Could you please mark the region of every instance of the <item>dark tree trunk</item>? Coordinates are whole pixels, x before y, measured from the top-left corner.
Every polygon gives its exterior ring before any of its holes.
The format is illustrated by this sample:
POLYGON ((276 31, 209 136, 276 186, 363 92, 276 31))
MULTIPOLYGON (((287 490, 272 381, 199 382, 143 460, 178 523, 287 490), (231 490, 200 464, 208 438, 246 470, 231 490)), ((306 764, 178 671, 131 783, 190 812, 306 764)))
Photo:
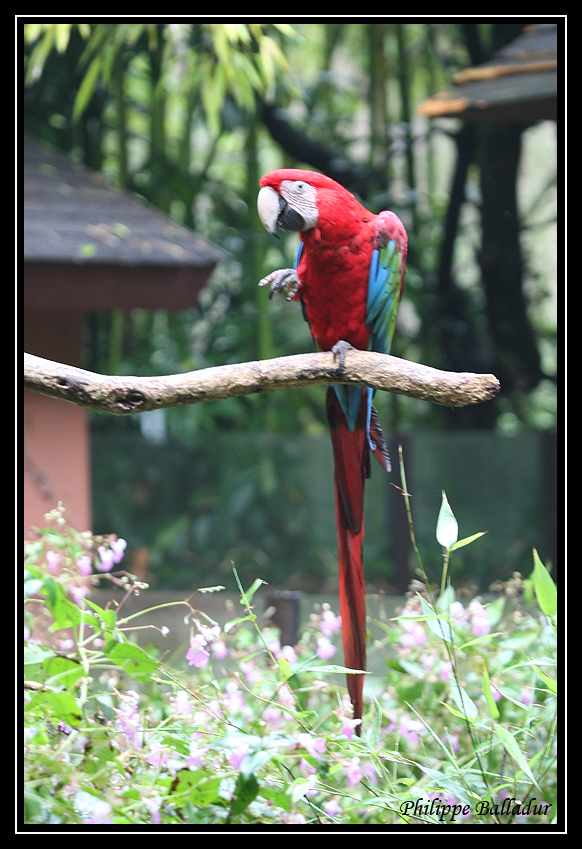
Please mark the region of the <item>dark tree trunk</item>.
POLYGON ((502 391, 523 390, 534 388, 542 377, 539 354, 527 312, 527 304, 523 289, 523 268, 517 204, 517 176, 521 147, 522 126, 502 123, 483 123, 479 128, 478 156, 480 165, 482 204, 481 212, 482 240, 479 261, 487 304, 486 309, 489 335, 493 345, 495 358, 492 368, 501 381, 502 391))

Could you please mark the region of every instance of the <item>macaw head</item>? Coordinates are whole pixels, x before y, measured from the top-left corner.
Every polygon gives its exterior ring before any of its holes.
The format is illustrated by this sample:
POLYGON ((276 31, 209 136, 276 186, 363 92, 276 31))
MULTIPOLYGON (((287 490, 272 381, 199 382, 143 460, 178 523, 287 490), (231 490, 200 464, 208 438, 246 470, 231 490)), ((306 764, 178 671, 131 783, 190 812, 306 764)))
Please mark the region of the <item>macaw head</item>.
POLYGON ((261 188, 258 195, 257 204, 259 216, 264 226, 272 235, 277 236, 277 230, 304 232, 314 229, 330 218, 332 211, 337 215, 348 200, 357 203, 353 195, 338 183, 325 175, 312 171, 296 169, 280 169, 263 176, 260 181, 261 188))

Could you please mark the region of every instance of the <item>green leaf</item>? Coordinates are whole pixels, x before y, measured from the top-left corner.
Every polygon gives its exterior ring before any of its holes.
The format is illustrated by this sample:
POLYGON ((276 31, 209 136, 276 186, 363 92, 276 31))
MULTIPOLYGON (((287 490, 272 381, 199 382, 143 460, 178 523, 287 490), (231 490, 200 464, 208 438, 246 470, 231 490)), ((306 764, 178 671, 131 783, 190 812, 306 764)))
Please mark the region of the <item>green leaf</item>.
POLYGON ((292 673, 291 666, 288 660, 282 656, 278 660, 278 677, 280 681, 285 682, 291 677, 292 673))
POLYGON ((28 675, 30 666, 43 665, 45 660, 55 656, 55 651, 49 648, 32 643, 25 647, 24 652, 24 664, 26 668, 25 671, 28 675))
POLYGON ((110 660, 120 666, 133 678, 138 681, 146 681, 150 679, 151 674, 158 666, 157 661, 151 658, 144 650, 137 646, 127 643, 122 643, 111 641, 105 648, 105 652, 110 660))
POLYGON ((486 534, 487 530, 483 532, 479 532, 468 537, 457 541, 451 546, 450 551, 456 550, 469 544, 478 538, 486 534))
POLYGON ((45 668, 47 676, 46 683, 53 686, 57 682, 68 688, 72 687, 78 679, 84 676, 85 672, 82 665, 77 661, 70 658, 59 656, 54 656, 45 660, 45 668))
POLYGON ((468 647, 484 642, 497 639, 500 636, 504 634, 504 632, 500 631, 498 632, 491 632, 487 634, 477 637, 471 640, 465 642, 458 646, 458 650, 462 650, 468 647))
POLYGON ((91 63, 81 82, 73 106, 72 119, 75 124, 78 121, 87 107, 92 97, 98 80, 103 70, 103 57, 99 53, 91 63))
POLYGON ((225 624, 223 629, 226 634, 236 625, 246 621, 254 621, 254 615, 245 615, 247 616, 237 618, 229 621, 225 624))
POLYGON ((489 677, 487 669, 484 667, 483 674, 483 690, 490 715, 494 721, 498 719, 500 714, 493 696, 489 677))
POLYGON ((41 646, 31 644, 24 647, 24 674, 26 679, 40 683, 44 682, 46 678, 46 668, 45 664, 48 659, 55 657, 55 653, 52 649, 41 646))
POLYGON ((382 709, 377 699, 372 694, 372 699, 374 706, 374 718, 368 736, 368 743, 371 748, 375 748, 378 740, 381 725, 382 715, 382 709))
POLYGON ((552 693, 557 694, 557 681, 544 673, 540 669, 536 664, 532 664, 533 668, 549 689, 552 693))
POLYGON ((521 750, 517 741, 511 732, 507 729, 495 723, 494 728, 496 733, 507 752, 512 758, 518 766, 531 781, 539 791, 540 789, 536 781, 526 757, 521 750))
POLYGON ((266 583, 266 582, 261 579, 255 579, 255 580, 249 590, 246 591, 245 596, 246 602, 250 604, 254 595, 261 586, 266 583))
POLYGON ((536 550, 533 550, 534 564, 533 581, 537 599, 541 609, 546 616, 553 617, 557 614, 557 593, 556 586, 548 571, 542 562, 536 550))
POLYGON ((445 702, 441 700, 440 702, 452 715, 457 717, 461 719, 468 719, 467 715, 461 711, 458 710, 445 702))
POLYGON ((295 804, 307 794, 311 790, 312 790, 317 780, 317 776, 313 775, 305 779, 298 779, 292 787, 291 796, 291 801, 295 804))
POLYGON ((193 770, 184 769, 179 771, 171 786, 170 795, 186 796, 192 805, 199 806, 210 804, 214 802, 218 797, 221 778, 207 772, 201 769, 193 770))
POLYGON ((240 773, 246 778, 255 773, 263 766, 273 759, 273 751, 269 750, 260 750, 255 752, 247 754, 243 759, 240 766, 240 773))
POLYGON ((431 631, 446 642, 452 642, 452 632, 446 616, 434 613, 434 612, 423 598, 419 595, 420 603, 425 615, 427 624, 431 631))
POLYGON ((240 772, 238 776, 227 819, 229 823, 232 817, 236 817, 245 811, 249 804, 256 798, 259 788, 258 781, 253 773, 247 776, 240 772))
POLYGON ((286 811, 291 811, 291 800, 286 790, 275 787, 276 786, 270 787, 267 785, 261 786, 261 797, 272 802, 276 806, 281 808, 286 811))
POLYGON ((34 696, 26 707, 26 712, 36 713, 39 709, 44 716, 51 716, 55 722, 61 721, 67 725, 73 727, 79 725, 81 721, 81 714, 74 697, 69 692, 50 692, 44 691, 34 696))
POLYGON ((299 666, 294 669, 294 672, 308 672, 331 673, 354 674, 369 674, 364 670, 357 670, 337 665, 326 665, 324 666, 299 666))
POLYGON ((106 631, 110 632, 114 631, 117 620, 117 612, 112 608, 106 610, 102 608, 88 599, 85 599, 85 604, 95 612, 97 618, 101 620, 102 626, 106 631))
POLYGON ((456 601, 456 596, 454 588, 449 584, 444 590, 437 600, 435 605, 438 613, 448 615, 452 603, 456 601))
POLYGON ((478 716, 478 709, 474 703, 463 688, 459 686, 454 679, 451 682, 451 694, 456 705, 462 716, 466 717, 470 722, 474 722, 478 716))
POLYGON ((61 585, 48 576, 45 579, 45 588, 47 595, 47 605, 55 621, 51 626, 51 630, 58 630, 64 628, 73 627, 79 623, 82 615, 78 607, 71 601, 67 598, 61 585))
POLYGON ((458 540, 458 524, 446 497, 445 491, 443 489, 441 506, 437 522, 436 536, 438 541, 444 549, 451 550, 452 545, 458 540))

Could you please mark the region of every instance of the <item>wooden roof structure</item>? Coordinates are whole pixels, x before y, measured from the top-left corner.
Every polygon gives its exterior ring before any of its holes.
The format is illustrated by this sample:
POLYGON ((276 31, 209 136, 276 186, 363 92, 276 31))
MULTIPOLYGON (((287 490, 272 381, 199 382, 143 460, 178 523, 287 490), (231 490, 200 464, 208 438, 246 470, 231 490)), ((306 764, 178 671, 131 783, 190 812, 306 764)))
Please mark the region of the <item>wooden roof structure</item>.
POLYGON ((449 91, 439 93, 423 102, 418 108, 419 113, 428 117, 456 117, 468 120, 484 119, 527 124, 546 119, 557 120, 557 24, 533 24, 525 27, 520 36, 497 53, 491 61, 461 71, 453 77, 454 87, 449 91))
POLYGON ((191 306, 217 263, 228 258, 228 254, 131 193, 113 186, 100 174, 74 163, 65 155, 51 150, 26 134, 24 140, 24 219, 23 226, 25 275, 24 306, 53 308, 102 309, 142 307, 149 308, 184 309, 191 306), (47 287, 47 273, 53 282, 47 287))
MULTIPOLYGON (((129 192, 115 188, 101 176, 28 136, 24 138, 23 292, 23 338, 25 351, 61 363, 83 366, 83 314, 89 310, 130 310, 134 308, 181 310, 191 307, 219 261, 229 259, 229 255, 190 229, 179 224, 129 192)), ((44 514, 60 501, 67 507, 69 523, 81 530, 91 526, 91 487, 89 426, 85 408, 25 390, 24 395, 24 530, 44 524, 44 514)))

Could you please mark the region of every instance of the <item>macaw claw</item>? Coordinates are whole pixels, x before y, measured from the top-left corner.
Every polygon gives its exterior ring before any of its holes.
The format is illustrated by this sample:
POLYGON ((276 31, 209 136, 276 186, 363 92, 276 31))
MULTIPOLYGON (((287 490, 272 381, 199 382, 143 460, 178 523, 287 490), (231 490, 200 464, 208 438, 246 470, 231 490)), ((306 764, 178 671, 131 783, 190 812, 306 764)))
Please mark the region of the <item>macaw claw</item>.
POLYGON ((354 348, 352 345, 344 340, 339 340, 331 349, 334 358, 334 362, 339 356, 339 370, 342 371, 344 367, 346 354, 349 349, 353 350, 354 348))
POLYGON ((295 299, 301 287, 300 281, 295 270, 290 268, 275 270, 259 281, 259 286, 270 285, 269 298, 271 299, 275 293, 283 291, 286 295, 286 300, 291 301, 295 299))

